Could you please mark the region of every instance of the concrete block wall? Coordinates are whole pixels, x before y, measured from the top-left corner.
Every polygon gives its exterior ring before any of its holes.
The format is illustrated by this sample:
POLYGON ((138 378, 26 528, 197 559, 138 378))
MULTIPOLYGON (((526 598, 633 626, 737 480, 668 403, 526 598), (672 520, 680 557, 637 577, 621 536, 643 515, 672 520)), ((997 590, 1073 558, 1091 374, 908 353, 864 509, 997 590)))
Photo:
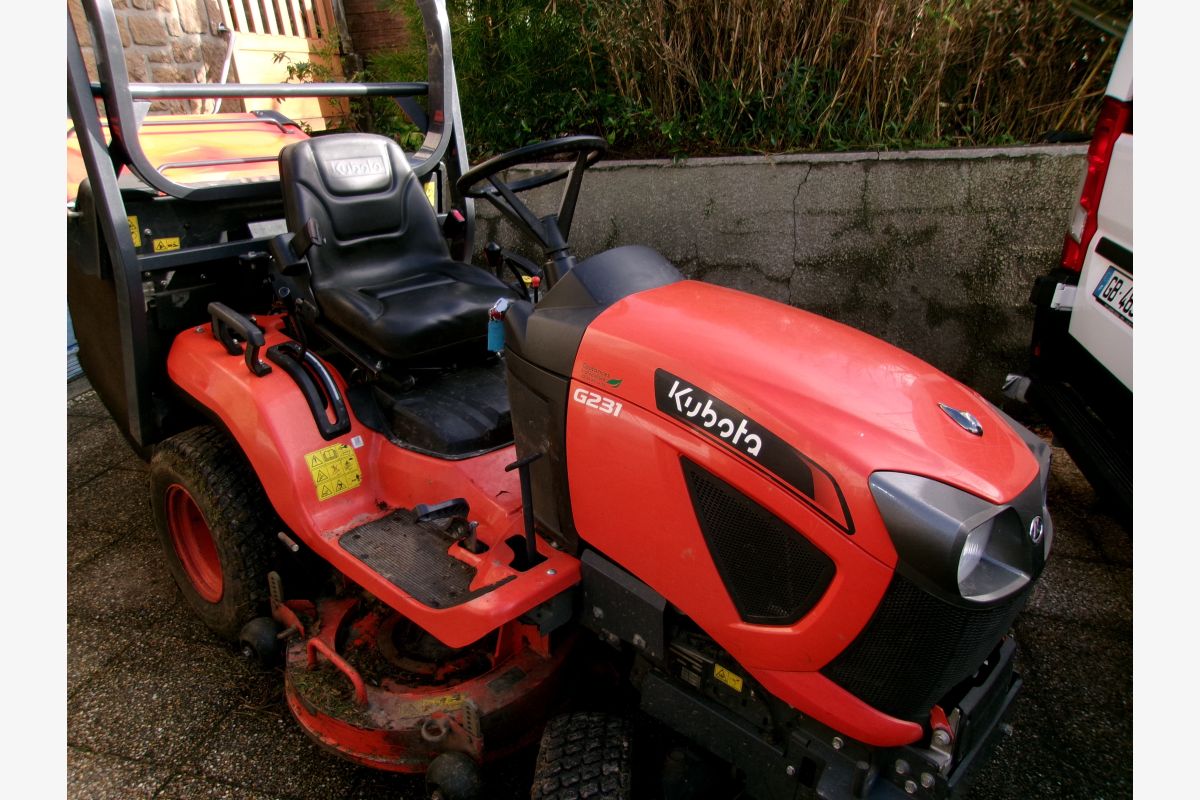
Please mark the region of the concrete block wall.
MULTIPOLYGON (((644 244, 659 250, 689 277, 748 291, 838 320, 904 348, 998 402, 1005 374, 1024 369, 1033 318, 1028 299, 1033 279, 1056 263, 1084 162, 1086 145, 880 153, 827 154, 600 163, 587 172, 570 240, 579 258, 622 244, 644 244)), ((478 247, 493 239, 533 255, 489 206, 480 202, 478 247)), ((539 215, 554 210, 562 183, 530 193, 539 215)))
MULTIPOLYGON (((134 82, 177 83, 203 83, 219 81, 227 50, 227 39, 218 33, 218 25, 223 19, 218 0, 113 0, 130 79, 134 82)), ((91 78, 96 79, 95 58, 80 0, 69 0, 68 6, 91 78)), ((153 112, 194 113, 211 110, 211 101, 158 101, 151 106, 153 112)), ((240 101, 225 101, 223 111, 241 110, 240 101)))

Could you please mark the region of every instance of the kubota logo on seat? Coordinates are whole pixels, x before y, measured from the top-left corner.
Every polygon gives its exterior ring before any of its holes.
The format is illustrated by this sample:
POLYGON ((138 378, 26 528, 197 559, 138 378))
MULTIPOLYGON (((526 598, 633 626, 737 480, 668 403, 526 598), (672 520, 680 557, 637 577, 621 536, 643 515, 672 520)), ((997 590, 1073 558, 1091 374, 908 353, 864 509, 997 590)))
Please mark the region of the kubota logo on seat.
POLYGON ((380 157, 364 157, 333 160, 327 162, 329 168, 336 174, 343 177, 349 177, 384 174, 386 170, 384 159, 380 157))

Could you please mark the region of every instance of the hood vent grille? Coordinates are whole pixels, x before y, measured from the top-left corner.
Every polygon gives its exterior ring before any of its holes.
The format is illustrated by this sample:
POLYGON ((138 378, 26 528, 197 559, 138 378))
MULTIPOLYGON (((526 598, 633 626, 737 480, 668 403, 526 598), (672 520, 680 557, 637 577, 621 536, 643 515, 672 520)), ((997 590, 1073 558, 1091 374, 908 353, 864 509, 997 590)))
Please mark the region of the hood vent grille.
POLYGON ((767 625, 789 625, 795 623, 816 605, 827 589, 835 573, 833 561, 803 536, 757 503, 717 477, 684 458, 682 466, 698 521, 717 569, 741 618, 746 622, 767 625))

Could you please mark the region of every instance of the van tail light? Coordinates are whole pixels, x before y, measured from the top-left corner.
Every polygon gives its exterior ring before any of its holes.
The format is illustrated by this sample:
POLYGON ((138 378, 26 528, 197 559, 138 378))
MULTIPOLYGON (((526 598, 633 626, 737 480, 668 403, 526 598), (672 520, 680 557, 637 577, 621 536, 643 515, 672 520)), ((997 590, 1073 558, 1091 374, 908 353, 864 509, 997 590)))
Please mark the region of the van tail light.
POLYGON ((1080 272, 1091 240, 1097 230, 1099 205, 1113 150, 1121 133, 1132 132, 1132 101, 1123 102, 1110 97, 1105 97, 1087 154, 1087 164, 1078 202, 1072 214, 1069 230, 1065 237, 1061 259, 1061 266, 1075 272, 1080 272))

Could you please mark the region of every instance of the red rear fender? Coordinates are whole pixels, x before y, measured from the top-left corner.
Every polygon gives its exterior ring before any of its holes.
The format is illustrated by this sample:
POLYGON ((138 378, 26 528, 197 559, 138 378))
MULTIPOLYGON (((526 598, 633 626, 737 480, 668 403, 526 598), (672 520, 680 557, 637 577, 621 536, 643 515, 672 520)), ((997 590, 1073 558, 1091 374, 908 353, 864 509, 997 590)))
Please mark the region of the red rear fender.
MULTIPOLYGON (((351 411, 349 432, 325 442, 301 393, 290 377, 277 367, 261 378, 249 373, 243 356, 230 356, 205 325, 179 334, 168 357, 168 375, 179 387, 210 412, 240 445, 282 521, 298 538, 336 568, 452 647, 463 647, 578 582, 579 561, 539 542, 539 550, 548 560, 521 574, 510 568, 513 553, 504 540, 521 532, 521 498, 518 475, 503 469, 516 458, 511 446, 470 458, 446 461, 399 447, 360 423, 351 411), (509 577, 515 578, 478 598, 454 607, 436 609, 423 605, 342 548, 338 540, 347 531, 399 509, 458 497, 468 500, 471 519, 479 522, 478 537, 491 548, 480 556, 451 545, 452 556, 477 568, 473 589, 509 577)), ((257 321, 265 330, 266 348, 291 340, 282 332, 280 317, 262 316, 257 321)), ((344 395, 346 385, 333 373, 344 395)))

